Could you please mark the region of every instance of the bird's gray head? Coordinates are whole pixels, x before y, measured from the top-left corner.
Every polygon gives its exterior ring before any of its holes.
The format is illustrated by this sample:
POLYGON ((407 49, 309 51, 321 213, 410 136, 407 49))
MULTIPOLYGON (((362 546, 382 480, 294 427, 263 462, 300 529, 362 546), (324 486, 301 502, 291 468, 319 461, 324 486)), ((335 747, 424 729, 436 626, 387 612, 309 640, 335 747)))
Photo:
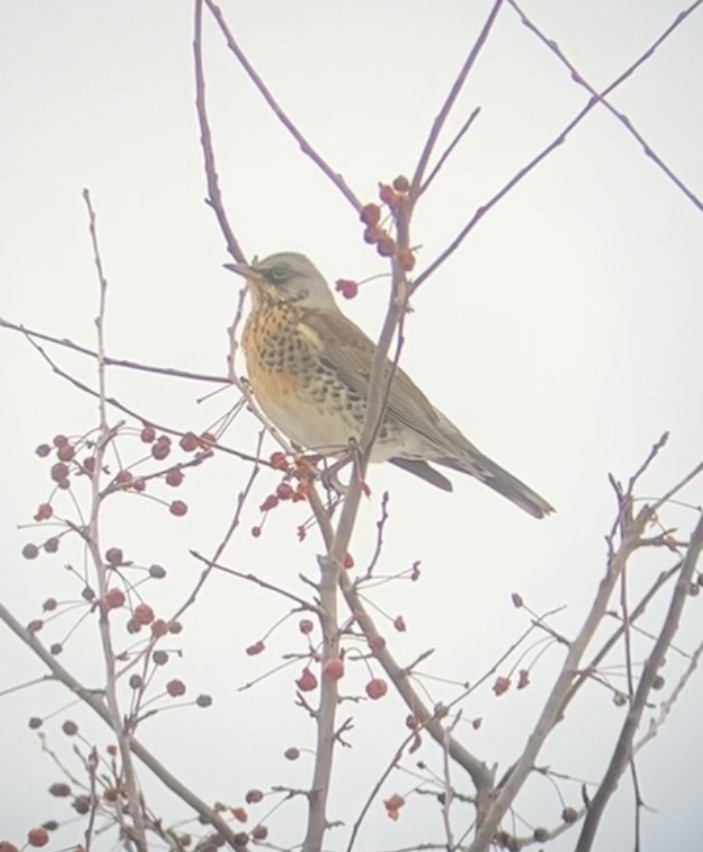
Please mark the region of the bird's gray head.
POLYGON ((310 260, 302 254, 293 252, 280 252, 261 260, 255 259, 251 265, 241 264, 230 265, 227 267, 246 278, 255 307, 264 302, 294 302, 306 307, 316 309, 336 309, 336 304, 328 284, 310 260))

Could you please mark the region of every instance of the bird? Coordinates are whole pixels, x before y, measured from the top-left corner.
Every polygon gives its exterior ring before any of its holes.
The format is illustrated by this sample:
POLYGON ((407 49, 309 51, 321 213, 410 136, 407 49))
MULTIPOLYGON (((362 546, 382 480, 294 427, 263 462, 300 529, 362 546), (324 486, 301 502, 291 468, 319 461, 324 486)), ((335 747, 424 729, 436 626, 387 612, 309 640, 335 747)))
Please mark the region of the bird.
MULTIPOLYGON (((274 426, 299 448, 329 456, 349 450, 350 441, 358 440, 364 427, 375 343, 341 311, 325 278, 305 255, 287 250, 253 262, 229 264, 227 268, 244 277, 252 304, 241 338, 250 386, 259 405, 274 426)), ((478 450, 442 412, 436 408, 405 372, 396 365, 387 396, 387 404, 370 456, 370 462, 389 462, 443 490, 453 491, 452 482, 429 463, 471 475, 537 519, 555 511, 549 502, 478 450)))

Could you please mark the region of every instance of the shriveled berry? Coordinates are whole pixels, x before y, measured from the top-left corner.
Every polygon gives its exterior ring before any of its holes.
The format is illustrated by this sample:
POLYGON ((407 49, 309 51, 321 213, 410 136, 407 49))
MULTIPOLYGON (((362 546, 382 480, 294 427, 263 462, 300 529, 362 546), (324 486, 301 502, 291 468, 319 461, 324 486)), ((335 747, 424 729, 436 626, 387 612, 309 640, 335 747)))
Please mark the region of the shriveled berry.
POLYGON ((57 599, 50 597, 45 600, 42 606, 43 611, 48 612, 52 611, 56 609, 58 605, 57 599))
POLYGON ((168 662, 168 653, 162 650, 158 650, 153 652, 152 657, 154 664, 159 666, 164 665, 168 662))
POLYGON ((251 528, 251 533, 252 537, 257 538, 261 536, 262 530, 260 526, 256 525, 251 528))
POLYGON ((251 838, 257 841, 261 841, 265 840, 268 836, 268 828, 263 825, 256 825, 251 831, 251 838))
POLYGON ((398 192, 403 193, 407 193, 410 188, 410 183, 407 177, 400 175, 393 180, 392 187, 398 192))
POLYGON ((143 680, 140 675, 135 673, 131 675, 128 682, 130 687, 133 689, 137 689, 141 688, 143 684, 143 680))
POLYGON ((170 621, 168 624, 168 632, 174 635, 180 634, 183 629, 181 622, 177 621, 170 621))
POLYGON ((45 623, 40 619, 36 619, 31 621, 30 621, 27 627, 28 632, 35 634, 41 631, 45 623))
POLYGON ((312 621, 308 619, 301 619, 298 626, 301 633, 305 635, 309 634, 314 630, 314 625, 312 621))
POLYGON ((152 578, 161 579, 165 578, 167 573, 165 569, 161 566, 157 564, 152 564, 149 569, 149 573, 152 578))
POLYGON ((165 620, 161 619, 156 619, 151 625, 151 630, 152 636, 157 637, 165 636, 168 632, 168 626, 165 620))
POLYGON ((196 699, 196 705, 202 708, 210 707, 212 705, 213 701, 212 697, 207 694, 200 694, 196 699))
POLYGON ((94 456, 87 456, 82 463, 82 467, 84 471, 90 474, 94 473, 95 470, 96 460, 94 456))
POLYGON ((28 724, 31 729, 37 729, 41 727, 43 723, 42 719, 38 717, 30 717, 28 724))
POLYGON ((40 445, 36 448, 35 452, 40 458, 44 458, 51 453, 51 447, 45 443, 40 445))
POLYGON ((300 756, 300 750, 295 747, 288 747, 284 753, 284 757, 288 760, 293 761, 297 760, 300 756))
POLYGON ((68 736, 75 736, 78 732, 78 727, 76 723, 70 720, 66 720, 62 725, 62 732, 68 736))
POLYGON ((57 434, 53 439, 53 443, 56 448, 66 445, 68 443, 68 439, 65 435, 61 434, 57 434))
POLYGON ((170 505, 169 510, 174 516, 181 517, 188 513, 188 508, 187 504, 183 501, 179 500, 174 500, 170 505))
POLYGON ((170 443, 159 438, 151 447, 151 455, 157 460, 163 460, 168 457, 171 451, 170 443))
POLYGON ((395 618, 393 623, 395 629, 399 632, 406 632, 407 628, 406 624, 402 615, 400 615, 395 618))
POLYGON ((134 479, 132 486, 134 490, 141 493, 141 492, 145 491, 146 487, 146 480, 142 477, 138 477, 134 479))
POLYGON ((36 545, 32 544, 26 544, 22 550, 22 554, 24 558, 31 560, 36 558, 39 554, 39 549, 36 545))
POLYGON ((257 642, 251 645, 246 648, 246 654, 250 656, 254 656, 262 653, 265 649, 265 645, 262 640, 258 640, 257 642))
POLYGON ((52 643, 49 648, 50 652, 53 656, 57 656, 63 652, 63 645, 60 643, 52 643))

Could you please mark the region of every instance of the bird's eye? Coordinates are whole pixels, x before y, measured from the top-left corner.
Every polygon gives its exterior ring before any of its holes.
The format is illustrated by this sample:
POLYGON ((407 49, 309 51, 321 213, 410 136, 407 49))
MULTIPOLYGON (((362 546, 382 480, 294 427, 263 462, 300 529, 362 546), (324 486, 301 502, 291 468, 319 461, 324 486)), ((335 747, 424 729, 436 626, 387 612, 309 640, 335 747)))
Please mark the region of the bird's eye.
POLYGON ((282 265, 278 265, 269 270, 266 276, 273 283, 279 284, 284 282, 289 279, 291 274, 289 268, 282 265))

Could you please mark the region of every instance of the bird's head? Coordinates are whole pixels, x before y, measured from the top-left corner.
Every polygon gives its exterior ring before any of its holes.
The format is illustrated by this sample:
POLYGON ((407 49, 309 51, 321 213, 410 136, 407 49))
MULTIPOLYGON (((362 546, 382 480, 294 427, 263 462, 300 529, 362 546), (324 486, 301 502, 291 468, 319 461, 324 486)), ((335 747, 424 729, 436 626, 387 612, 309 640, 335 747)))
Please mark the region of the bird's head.
POLYGON ((316 309, 323 308, 328 310, 337 306, 328 284, 310 260, 300 253, 288 252, 280 252, 261 260, 255 259, 250 265, 238 263, 226 267, 245 278, 255 306, 265 303, 297 303, 305 307, 316 309))

